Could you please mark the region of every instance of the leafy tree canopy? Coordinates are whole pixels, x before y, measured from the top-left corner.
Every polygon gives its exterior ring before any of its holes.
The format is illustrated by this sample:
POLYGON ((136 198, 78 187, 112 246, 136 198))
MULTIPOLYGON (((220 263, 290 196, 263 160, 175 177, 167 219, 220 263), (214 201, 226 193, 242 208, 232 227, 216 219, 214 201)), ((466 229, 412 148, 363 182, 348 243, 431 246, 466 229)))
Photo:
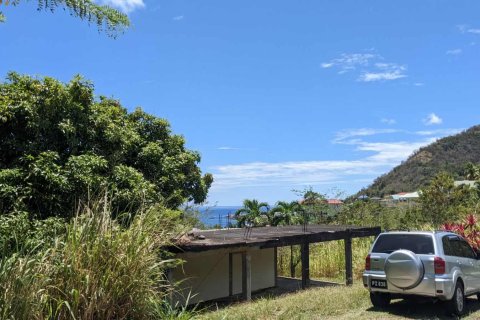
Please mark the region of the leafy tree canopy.
POLYGON ((0 83, 0 212, 27 211, 40 218, 55 216, 69 217, 73 215, 78 201, 88 199, 92 193, 109 190, 114 213, 131 212, 145 204, 161 202, 172 209, 187 201, 198 203, 204 201, 213 179, 210 174, 202 175, 198 165, 201 155, 184 147, 185 141, 182 136, 172 134, 167 121, 146 113, 139 108, 130 113, 115 100, 103 97, 95 99, 93 84, 77 76, 66 84, 47 77, 40 80, 10 72, 5 83, 0 83))
MULTIPOLYGON (((77 17, 90 23, 96 24, 100 31, 105 31, 110 36, 116 37, 115 36, 126 28, 130 26, 130 22, 128 18, 125 14, 106 5, 99 5, 91 0, 36 0, 38 3, 38 11, 43 10, 54 11, 58 8, 62 8, 69 11, 71 15, 77 17)), ((29 0, 17 0, 7 1, 0 0, 0 4, 11 5, 15 6, 29 0)), ((4 22, 5 18, 4 14, 0 10, 0 22, 4 22)))

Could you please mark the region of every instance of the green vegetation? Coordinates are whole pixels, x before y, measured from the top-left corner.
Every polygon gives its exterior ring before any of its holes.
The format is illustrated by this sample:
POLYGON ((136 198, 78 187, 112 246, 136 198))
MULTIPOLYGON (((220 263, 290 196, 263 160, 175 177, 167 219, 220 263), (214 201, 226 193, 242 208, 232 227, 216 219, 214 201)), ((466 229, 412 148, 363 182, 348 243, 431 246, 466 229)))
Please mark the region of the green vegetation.
POLYGON ((0 84, 0 213, 25 211, 38 218, 42 219, 53 216, 70 218, 74 216, 79 201, 88 202, 91 196, 109 189, 113 215, 129 218, 142 207, 161 202, 169 208, 176 208, 185 201, 203 202, 213 179, 209 174, 202 176, 198 165, 201 155, 185 148, 185 139, 181 136, 172 134, 167 121, 148 114, 138 108, 130 113, 116 100, 103 97, 95 99, 93 84, 77 76, 66 85, 48 77, 41 79, 10 73, 7 82, 0 84))
POLYGON ((170 239, 183 231, 179 212, 157 206, 152 207, 137 214, 128 228, 124 228, 111 218, 108 202, 104 201, 91 206, 83 206, 81 214, 65 226, 65 232, 56 235, 52 234, 44 239, 33 233, 25 243, 31 243, 0 259, 0 319, 140 319, 165 318, 171 313, 164 302, 170 289, 165 280, 164 273, 165 268, 174 266, 178 262, 169 258, 161 248, 170 243, 170 239))
POLYGON ((165 269, 180 263, 164 251, 165 246, 171 245, 171 240, 183 233, 194 223, 194 216, 189 212, 180 212, 177 207, 186 202, 200 202, 204 200, 212 180, 209 174, 202 176, 198 164, 200 157, 198 153, 185 149, 183 137, 171 133, 168 122, 145 113, 140 108, 130 113, 115 100, 102 97, 95 99, 92 84, 77 76, 66 85, 50 78, 36 79, 11 73, 6 83, 0 84, 0 319, 148 319, 189 318, 193 314, 184 308, 169 306, 168 295, 174 287, 166 282, 165 269))
MULTIPOLYGON (((318 243, 310 245, 310 261, 309 270, 311 279, 326 279, 344 283, 345 269, 344 241, 332 241, 330 242, 318 243)), ((292 247, 284 247, 278 248, 278 272, 280 276, 292 277, 301 277, 300 246, 294 246, 292 247), (293 257, 294 273, 292 275, 291 263, 293 257)), ((360 279, 361 275, 364 270, 365 259, 374 238, 354 238, 352 243, 353 249, 353 274, 356 279, 360 279)))
POLYGON ((450 173, 455 180, 466 178, 465 173, 465 166, 467 162, 476 163, 480 163, 480 126, 475 126, 459 134, 443 138, 429 145, 418 150, 400 165, 396 167, 388 173, 377 178, 371 186, 360 191, 357 195, 366 195, 370 197, 381 197, 400 192, 408 192, 418 190, 426 186, 439 172, 444 171, 450 173))
MULTIPOLYGON (((105 31, 110 36, 114 37, 119 33, 123 32, 126 28, 130 26, 130 22, 127 15, 117 10, 105 5, 100 5, 91 0, 58 0, 54 1, 44 0, 37 0, 38 5, 37 6, 38 10, 43 10, 52 12, 59 8, 68 10, 71 15, 79 18, 93 24, 97 25, 99 31, 105 31)), ((27 2, 27 0, 15 0, 9 1, 7 0, 3 3, 6 5, 17 6, 23 2, 27 2)), ((4 22, 6 19, 4 14, 0 10, 0 22, 4 22)), ((0 7, 4 1, 0 0, 0 7)))

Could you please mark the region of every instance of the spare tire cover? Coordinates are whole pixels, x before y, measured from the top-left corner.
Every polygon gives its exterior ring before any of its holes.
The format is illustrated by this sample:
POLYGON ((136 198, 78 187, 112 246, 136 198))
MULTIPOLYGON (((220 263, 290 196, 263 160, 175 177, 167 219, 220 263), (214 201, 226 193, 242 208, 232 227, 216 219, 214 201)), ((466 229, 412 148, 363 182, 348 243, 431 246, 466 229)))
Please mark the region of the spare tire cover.
POLYGON ((411 289, 418 285, 424 276, 424 267, 422 262, 416 254, 408 250, 397 250, 391 254, 386 260, 385 265, 385 273, 388 281, 395 286, 401 289, 411 289))

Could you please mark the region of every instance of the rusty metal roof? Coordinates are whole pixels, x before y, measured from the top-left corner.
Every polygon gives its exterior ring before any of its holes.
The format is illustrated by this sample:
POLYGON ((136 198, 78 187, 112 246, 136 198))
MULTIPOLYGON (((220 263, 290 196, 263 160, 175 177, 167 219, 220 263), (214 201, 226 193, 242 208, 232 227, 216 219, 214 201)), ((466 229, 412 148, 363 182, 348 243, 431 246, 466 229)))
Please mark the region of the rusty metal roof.
POLYGON ((366 227, 339 225, 318 225, 307 225, 305 231, 303 225, 269 227, 258 227, 249 229, 243 228, 222 229, 210 230, 199 230, 189 233, 188 237, 183 237, 177 241, 175 246, 170 247, 168 251, 177 252, 194 252, 225 248, 246 247, 260 247, 264 248, 291 245, 295 245, 303 243, 311 243, 344 239, 348 237, 352 238, 378 235, 381 231, 380 227, 366 227))

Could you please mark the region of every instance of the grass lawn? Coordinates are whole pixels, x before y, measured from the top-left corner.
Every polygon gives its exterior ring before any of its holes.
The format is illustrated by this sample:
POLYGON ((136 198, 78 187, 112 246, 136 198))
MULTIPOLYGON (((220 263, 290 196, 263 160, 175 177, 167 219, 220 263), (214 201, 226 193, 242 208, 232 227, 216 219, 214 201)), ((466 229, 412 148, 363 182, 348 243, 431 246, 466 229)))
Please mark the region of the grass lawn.
MULTIPOLYGON (((248 303, 240 303, 215 311, 206 311, 198 315, 195 319, 319 319, 445 319, 453 319, 446 316, 444 306, 441 302, 434 303, 430 302, 417 303, 400 300, 395 300, 387 310, 376 310, 371 306, 368 293, 359 282, 351 287, 339 286, 310 289, 301 292, 270 298, 264 298, 248 303)), ((480 303, 475 297, 467 298, 467 308, 468 312, 464 319, 480 319, 480 303)))

